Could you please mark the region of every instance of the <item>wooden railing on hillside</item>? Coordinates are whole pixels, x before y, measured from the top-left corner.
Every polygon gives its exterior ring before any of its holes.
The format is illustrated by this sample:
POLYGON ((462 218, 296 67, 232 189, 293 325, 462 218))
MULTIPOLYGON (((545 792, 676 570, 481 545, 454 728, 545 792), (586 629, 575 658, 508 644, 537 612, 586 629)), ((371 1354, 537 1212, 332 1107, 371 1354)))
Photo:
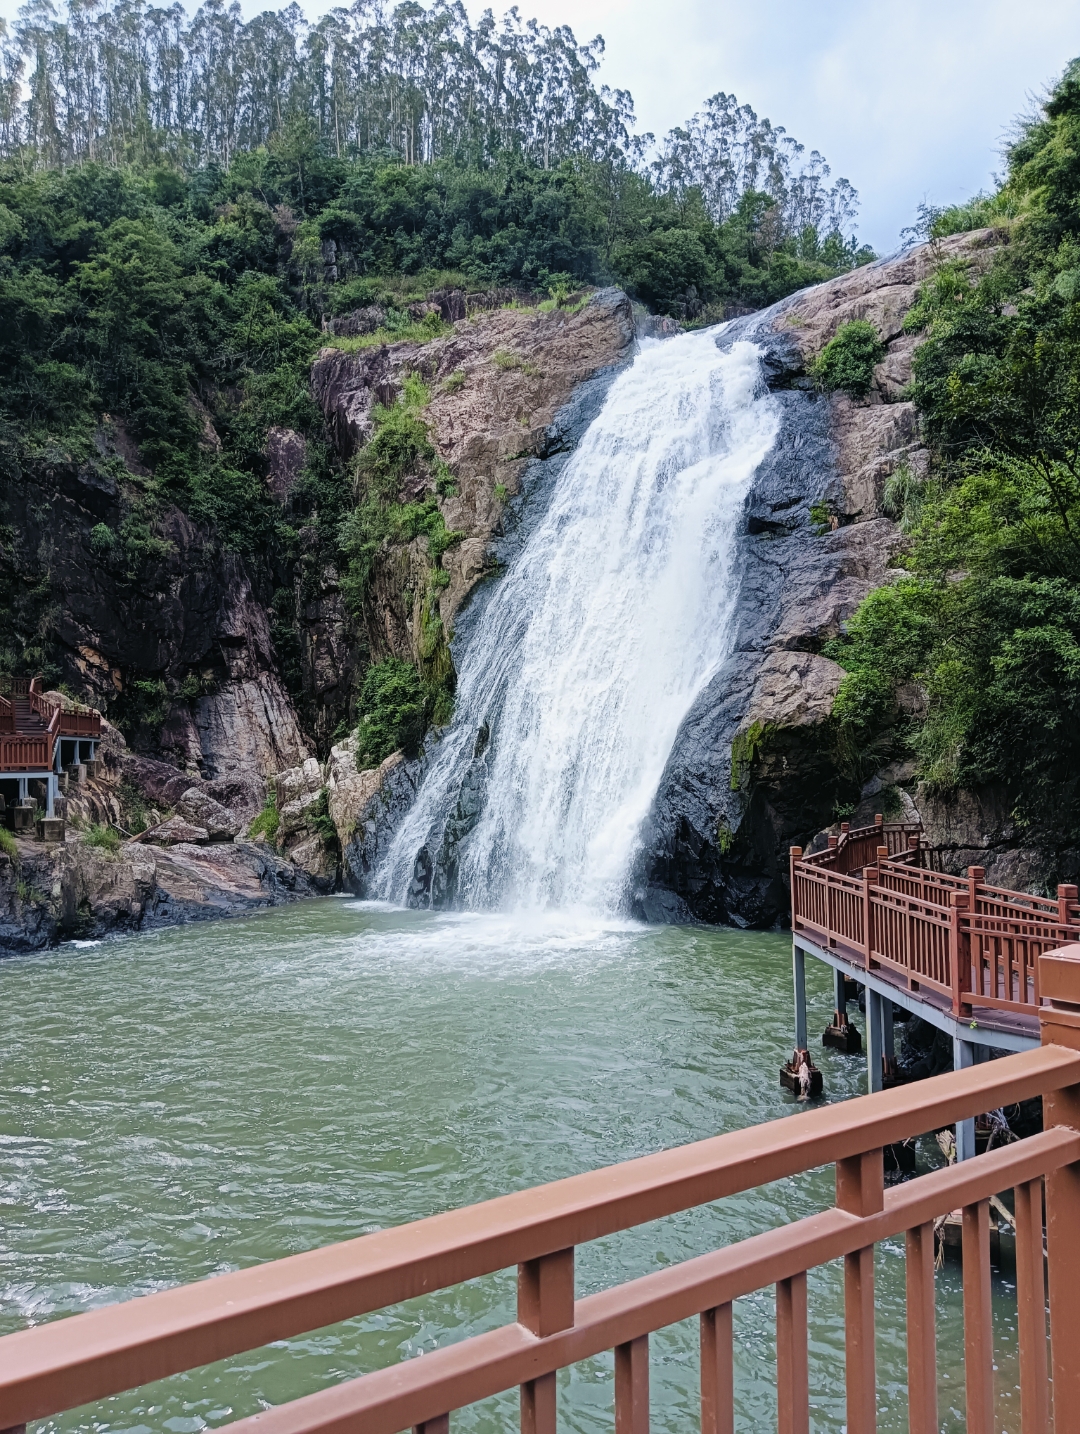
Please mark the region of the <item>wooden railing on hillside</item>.
POLYGON ((853 831, 843 829, 824 851, 805 857, 797 846, 791 850, 792 929, 827 950, 833 951, 865 970, 877 969, 915 990, 925 987, 949 997, 952 1013, 960 1017, 974 1005, 1034 1016, 1039 1003, 1038 957, 1043 953, 1080 940, 1080 902, 1076 886, 1059 885, 1057 898, 1045 898, 986 885, 983 868, 970 867, 965 878, 934 871, 918 827, 883 823, 880 818, 874 826, 853 831))
POLYGON ((23 1425, 158 1379, 516 1265, 517 1321, 234 1422, 231 1434, 393 1434, 404 1429, 447 1434, 451 1412, 519 1385, 523 1434, 555 1434, 555 1371, 613 1349, 615 1353, 615 1428, 618 1434, 647 1434, 649 1423, 649 1335, 672 1323, 697 1316, 701 1343, 701 1427, 705 1434, 731 1434, 733 1427, 732 1303, 767 1285, 776 1285, 778 1434, 807 1434, 809 1422, 807 1271, 831 1260, 844 1259, 847 1427, 851 1434, 872 1434, 876 1419, 874 1245, 905 1234, 907 1256, 908 1402, 911 1434, 938 1434, 933 1221, 962 1207, 965 1363, 968 1434, 995 1434, 989 1248, 990 1197, 1012 1186, 1016 1199, 1018 1334, 1023 1434, 1048 1434, 1048 1381, 1042 1211, 1045 1180, 1055 1434, 1080 1434, 1080 1240, 1080 947, 1070 957, 1044 957, 1043 985, 1056 1003, 1043 1009, 1043 1047, 932 1079, 674 1149, 350 1241, 18 1332, 0 1339, 0 1428, 23 1425), (836 1165, 836 1203, 818 1214, 576 1300, 576 1245, 829 1163, 836 1165), (881 1147, 1035 1095, 1045 1098, 1045 1130, 1039 1134, 885 1191, 881 1147))
POLYGON ((101 734, 101 716, 96 710, 84 704, 76 703, 66 706, 44 695, 40 678, 35 677, 29 684, 28 692, 31 709, 41 717, 51 727, 54 715, 58 718, 56 730, 59 735, 89 739, 99 739, 101 734))
POLYGON ((51 770, 53 757, 52 738, 48 735, 32 737, 0 735, 0 772, 47 772, 51 770))
POLYGON ((52 769, 55 755, 55 742, 58 737, 98 740, 101 736, 101 716, 96 710, 82 704, 74 704, 66 708, 43 692, 41 678, 8 678, 0 679, 0 683, 12 696, 0 696, 0 771, 48 771, 52 769), (26 696, 30 711, 45 725, 45 731, 19 731, 14 698, 26 696))

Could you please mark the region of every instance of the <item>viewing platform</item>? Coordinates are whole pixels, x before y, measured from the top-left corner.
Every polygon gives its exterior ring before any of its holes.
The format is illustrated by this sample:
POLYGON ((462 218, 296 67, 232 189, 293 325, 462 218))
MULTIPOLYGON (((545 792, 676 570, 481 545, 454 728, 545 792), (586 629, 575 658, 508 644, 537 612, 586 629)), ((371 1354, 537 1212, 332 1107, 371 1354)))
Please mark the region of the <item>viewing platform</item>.
MULTIPOLYGON (((986 885, 984 869, 970 866, 963 878, 941 872, 939 854, 926 844, 920 826, 884 822, 880 815, 873 826, 850 830, 845 824, 824 850, 807 856, 796 846, 790 850, 796 1048, 807 1048, 805 957, 810 956, 832 967, 835 983, 834 1030, 844 1030, 851 981, 866 989, 868 1089, 880 1090, 894 1078, 893 1007, 898 1005, 928 1022, 952 1038, 955 1070, 989 1059, 990 1050, 1023 1051, 1039 1044, 1040 955, 1080 940, 1080 897, 1076 886, 1061 885, 1052 899, 986 885)), ((974 1130, 968 1121, 956 1137, 961 1160, 974 1153, 974 1130)))
POLYGON ((101 715, 80 703, 67 707, 44 693, 41 678, 0 677, 0 798, 4 820, 17 831, 31 826, 37 805, 30 793, 30 782, 39 782, 45 786, 45 820, 54 821, 61 774, 67 770, 89 766, 92 772, 101 735, 101 715))

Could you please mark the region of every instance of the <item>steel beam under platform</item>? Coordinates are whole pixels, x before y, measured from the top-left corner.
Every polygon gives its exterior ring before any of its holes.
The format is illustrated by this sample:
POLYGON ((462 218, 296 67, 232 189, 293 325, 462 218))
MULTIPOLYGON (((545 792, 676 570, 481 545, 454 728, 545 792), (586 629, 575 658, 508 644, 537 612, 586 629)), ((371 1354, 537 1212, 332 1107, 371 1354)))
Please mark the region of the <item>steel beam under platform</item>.
MULTIPOLYGON (((883 1057, 893 1052, 892 1008, 897 1005, 924 1020, 949 1036, 953 1044, 954 1068, 958 1070, 988 1059, 991 1048, 1013 1052, 1031 1049, 1041 1044, 1037 1020, 1032 1020, 1028 1031, 1024 1018, 1007 1013, 1001 1016, 996 1012, 988 1019, 958 1019, 947 1009, 910 990, 816 945, 801 935, 793 938, 793 973, 796 1044, 806 1046, 808 1037, 805 986, 805 956, 811 957, 832 968, 839 978, 853 979, 866 989, 866 1049, 869 1092, 883 1088, 883 1057)), ((956 1123, 957 1159, 970 1158, 975 1152, 974 1119, 956 1123)))

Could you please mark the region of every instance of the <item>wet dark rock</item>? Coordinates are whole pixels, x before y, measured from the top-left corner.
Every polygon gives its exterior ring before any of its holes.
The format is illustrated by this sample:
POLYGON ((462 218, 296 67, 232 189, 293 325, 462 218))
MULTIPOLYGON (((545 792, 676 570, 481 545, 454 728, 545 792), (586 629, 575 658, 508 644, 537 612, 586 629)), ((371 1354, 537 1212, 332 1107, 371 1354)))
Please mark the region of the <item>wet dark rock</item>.
POLYGON ((65 845, 49 850, 33 842, 18 841, 19 861, 0 861, 0 954, 39 950, 63 940, 84 939, 156 929, 171 925, 241 915, 315 895, 315 887, 289 862, 263 845, 241 841, 201 846, 180 844, 167 849, 128 843, 115 855, 87 845, 71 833, 65 845))

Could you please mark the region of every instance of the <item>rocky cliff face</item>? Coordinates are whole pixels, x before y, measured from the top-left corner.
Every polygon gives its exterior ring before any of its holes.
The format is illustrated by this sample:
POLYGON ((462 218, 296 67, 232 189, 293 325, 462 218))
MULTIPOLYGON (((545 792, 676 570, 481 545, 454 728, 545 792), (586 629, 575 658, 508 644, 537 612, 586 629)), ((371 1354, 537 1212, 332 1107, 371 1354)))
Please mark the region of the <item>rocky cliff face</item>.
MULTIPOLYGON (((19 840, 17 860, 0 862, 0 950, 32 948, 69 935, 93 936, 233 913, 333 889, 342 875, 359 890, 420 779, 425 764, 393 757, 376 773, 357 772, 353 742, 335 746, 324 764, 313 755, 314 740, 329 743, 329 729, 305 734, 283 680, 266 613, 242 560, 177 508, 157 505, 152 524, 140 526, 139 481, 149 476, 132 441, 113 423, 99 434, 100 463, 17 472, 3 494, 0 577, 12 601, 52 634, 64 682, 91 703, 122 716, 135 750, 108 723, 97 775, 68 789, 68 841, 52 850, 19 840), (87 843, 86 834, 95 823, 130 831, 146 821, 149 831, 113 852, 87 843), (248 841, 245 834, 270 794, 276 810, 271 840, 248 841)), ((499 307, 447 313, 454 333, 426 344, 398 343, 354 354, 324 349, 311 378, 343 460, 368 438, 373 404, 392 403, 406 375, 420 373, 433 394, 424 416, 437 449, 456 477, 456 492, 438 497, 447 527, 465 535, 445 557, 451 581, 437 599, 448 631, 479 581, 497 569, 508 501, 567 454, 583 424, 569 418, 572 396, 628 357, 635 332, 626 295, 604 290, 573 310, 499 307)), ((355 664, 355 629, 344 611, 337 572, 328 567, 306 584, 300 615, 302 663, 316 713, 347 711, 355 664)), ((375 595, 368 646, 373 655, 417 656, 416 615, 402 600, 402 585, 387 582, 375 595)), ((284 506, 305 458, 302 438, 277 428, 267 436, 268 486, 284 506)), ((387 554, 387 569, 416 559, 407 551, 387 554)))
MULTIPOLYGON (((767 376, 782 410, 781 436, 757 476, 747 504, 741 554, 743 569, 737 636, 731 657, 698 699, 679 733, 645 830, 636 879, 635 909, 645 918, 769 925, 783 919, 789 907, 785 879, 789 844, 806 844, 834 819, 836 805, 857 806, 863 789, 837 759, 827 721, 843 673, 820 652, 871 589, 889 581, 902 535, 881 509, 885 483, 902 463, 921 473, 928 462, 913 404, 904 398, 916 342, 901 326, 921 284, 943 258, 962 257, 976 266, 988 263, 1002 235, 988 229, 919 247, 805 292, 739 324, 724 337, 748 337, 763 346, 767 376), (816 394, 806 376, 808 365, 842 324, 856 318, 871 321, 887 349, 865 400, 816 394)), ((888 786, 896 803, 909 802, 894 773, 866 782, 870 819, 888 786)), ((949 817, 938 819, 936 835, 948 835, 949 817)))
MULTIPOLYGON (((491 546, 503 528, 506 503, 520 493, 531 465, 564 455, 574 440, 557 418, 580 385, 627 358, 635 336, 631 303, 621 291, 610 289, 593 294, 580 309, 500 308, 457 322, 451 335, 422 344, 398 343, 351 353, 326 348, 313 367, 312 383, 339 453, 349 457, 372 435, 371 409, 394 403, 408 374, 420 375, 432 395, 423 413, 433 444, 454 475, 456 492, 438 499, 447 529, 464 535, 443 557, 450 584, 438 595, 438 612, 446 631, 452 632, 456 615, 479 582, 495 570, 491 546)), ((367 623, 372 656, 417 658, 420 645, 422 582, 415 581, 416 554, 400 554, 397 571, 386 564, 379 573, 367 623)))
POLYGON ((293 707, 280 678, 265 609, 256 598, 241 558, 222 549, 210 533, 174 507, 163 506, 150 528, 134 537, 131 489, 116 466, 122 462, 135 479, 144 471, 115 433, 109 436, 106 465, 39 467, 10 475, 2 498, 7 537, 0 539, 0 573, 12 604, 37 608, 32 616, 49 631, 64 681, 94 705, 123 713, 131 731, 139 731, 148 747, 191 774, 212 779, 245 772, 265 777, 310 755, 293 707))
MULTIPOLYGON (((469 618, 485 597, 477 588, 507 563, 528 531, 534 510, 542 506, 560 470, 598 408, 611 377, 632 356, 635 333, 631 304, 620 290, 602 290, 575 311, 500 308, 457 323, 453 335, 423 345, 397 344, 354 354, 325 350, 315 367, 312 381, 340 450, 348 454, 366 441, 373 405, 393 402, 407 374, 419 373, 433 395, 424 413, 435 448, 454 474, 456 493, 438 499, 446 527, 465 535, 442 558, 451 580, 438 597, 438 614, 446 632, 466 642, 469 618)), ((422 779, 427 760, 392 757, 376 772, 356 772, 354 743, 334 746, 328 766, 329 807, 341 842, 343 879, 353 891, 367 895, 371 876, 422 779)), ((419 657, 421 635, 419 553, 402 552, 382 568, 368 616, 368 639, 373 656, 419 657)))

